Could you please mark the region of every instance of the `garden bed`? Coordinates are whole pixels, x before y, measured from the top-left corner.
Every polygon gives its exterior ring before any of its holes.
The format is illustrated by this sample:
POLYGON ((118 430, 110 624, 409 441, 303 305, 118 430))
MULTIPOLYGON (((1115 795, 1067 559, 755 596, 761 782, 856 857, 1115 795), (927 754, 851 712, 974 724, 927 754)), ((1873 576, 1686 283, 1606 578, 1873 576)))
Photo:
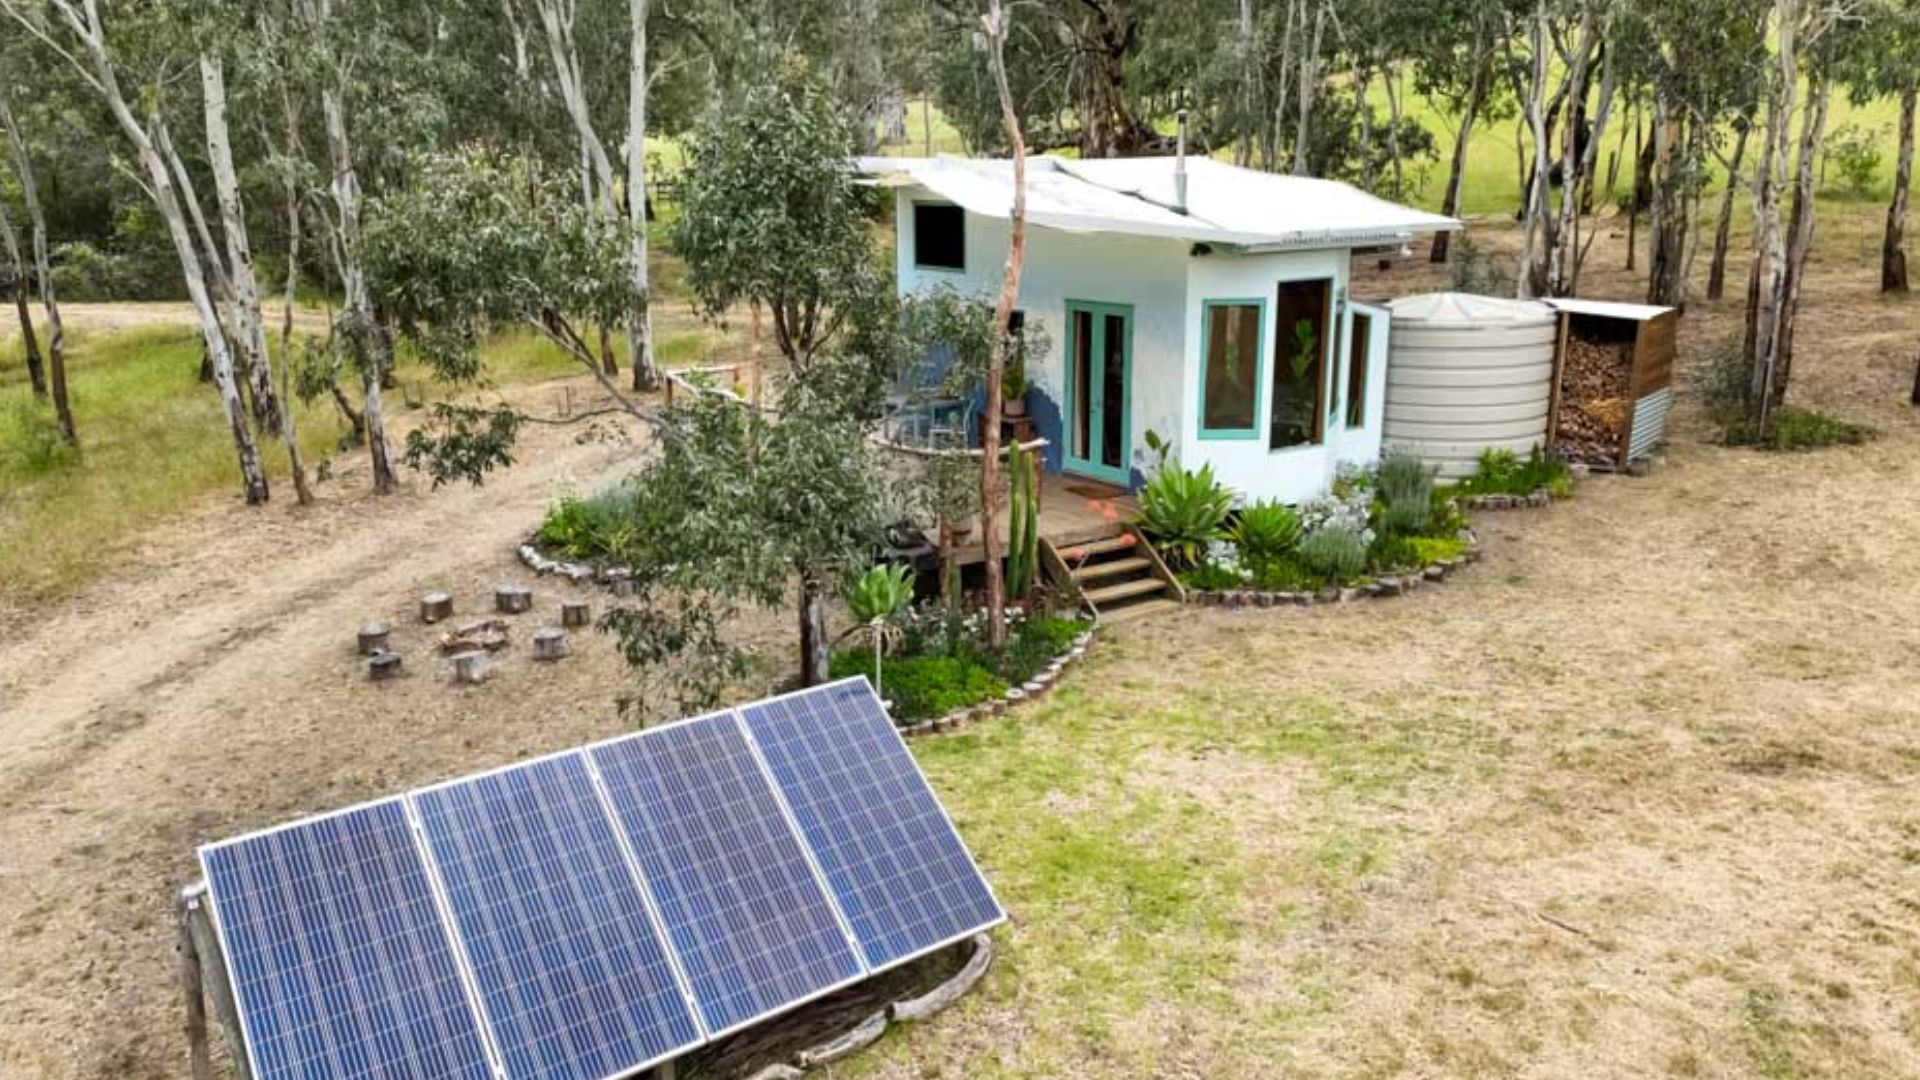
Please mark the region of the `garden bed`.
POLYGON ((1261 607, 1304 606, 1345 603, 1405 594, 1415 591, 1426 583, 1439 583, 1479 558, 1478 543, 1469 537, 1461 554, 1397 573, 1385 573, 1346 585, 1326 585, 1314 590, 1265 590, 1254 588, 1206 590, 1188 589, 1188 602, 1199 606, 1261 607))
POLYGON ((981 715, 996 715, 1010 705, 1044 693, 1067 666, 1084 655, 1093 638, 1093 623, 1076 615, 1010 610, 1008 646, 996 653, 984 646, 984 617, 977 612, 961 615, 932 607, 908 612, 898 619, 893 629, 898 644, 881 662, 877 680, 871 640, 857 634, 833 654, 829 673, 834 679, 862 675, 872 680, 904 735, 913 736, 954 729, 981 715))

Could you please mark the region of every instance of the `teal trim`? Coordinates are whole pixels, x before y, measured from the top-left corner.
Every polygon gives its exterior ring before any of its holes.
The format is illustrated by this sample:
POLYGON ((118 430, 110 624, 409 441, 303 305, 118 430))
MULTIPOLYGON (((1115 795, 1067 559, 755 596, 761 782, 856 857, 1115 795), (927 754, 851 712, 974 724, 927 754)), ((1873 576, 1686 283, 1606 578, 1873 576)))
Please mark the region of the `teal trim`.
POLYGON ((1131 393, 1134 373, 1134 359, 1132 347, 1133 305, 1069 299, 1065 302, 1066 326, 1066 349, 1064 355, 1064 387, 1063 459, 1064 470, 1129 487, 1132 473, 1131 393), (1122 346, 1123 386, 1120 408, 1121 462, 1116 467, 1099 461, 1100 437, 1106 427, 1105 376, 1105 315, 1123 318, 1125 339, 1122 346), (1090 402, 1087 437, 1088 457, 1075 455, 1075 425, 1078 419, 1074 361, 1077 349, 1075 314, 1087 312, 1091 327, 1089 381, 1093 396, 1090 402))
POLYGON ((1265 395, 1264 388, 1267 374, 1265 360, 1268 349, 1266 334, 1267 305, 1263 298, 1228 298, 1205 300, 1202 306, 1202 324, 1200 338, 1197 438, 1204 441, 1241 441, 1258 439, 1265 395), (1211 310, 1216 307, 1239 307, 1250 306, 1257 308, 1256 343, 1254 353, 1254 408, 1249 426, 1242 428, 1209 428, 1206 423, 1206 389, 1210 344, 1211 310))

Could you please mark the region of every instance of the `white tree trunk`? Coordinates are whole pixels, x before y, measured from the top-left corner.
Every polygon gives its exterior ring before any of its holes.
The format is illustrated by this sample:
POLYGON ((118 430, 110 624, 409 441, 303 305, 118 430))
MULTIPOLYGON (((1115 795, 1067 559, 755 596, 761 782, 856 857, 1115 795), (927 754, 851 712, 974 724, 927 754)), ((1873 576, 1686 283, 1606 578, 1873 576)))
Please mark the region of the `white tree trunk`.
MULTIPOLYGON (((208 284, 207 274, 169 165, 156 143, 157 116, 143 121, 136 115, 120 89, 116 67, 108 48, 97 0, 48 0, 48 7, 72 33, 85 55, 85 62, 73 55, 73 64, 100 97, 124 135, 134 148, 181 264, 184 282, 198 321, 215 382, 230 427, 248 504, 266 503, 271 493, 244 410, 229 344, 208 284)), ((24 26, 31 25, 16 0, 4 0, 8 13, 24 26)))
POLYGON ((1548 79, 1547 51, 1551 41, 1546 3, 1542 0, 1536 7, 1530 43, 1530 74, 1524 105, 1524 117, 1533 142, 1533 166, 1526 187, 1522 246, 1517 277, 1517 294, 1520 299, 1534 299, 1543 267, 1542 260, 1551 256, 1552 246, 1548 233, 1552 226, 1548 178, 1550 171, 1548 137, 1545 129, 1544 110, 1548 79))
POLYGON ((1775 65, 1771 80, 1761 161, 1755 175, 1754 207, 1755 221, 1755 285, 1749 317, 1752 366, 1750 401, 1756 420, 1764 428, 1771 416, 1774 378, 1787 259, 1780 213, 1780 196, 1790 155, 1789 121, 1794 111, 1799 78, 1798 53, 1799 0, 1776 0, 1774 12, 1775 65))
POLYGON ((1292 171, 1295 176, 1307 176, 1309 171, 1308 153, 1311 130, 1311 120, 1320 80, 1320 60, 1324 34, 1325 21, 1328 13, 1327 0, 1322 0, 1316 10, 1313 27, 1306 56, 1301 59, 1299 70, 1300 96, 1292 171))
POLYGON ((322 106, 334 175, 328 187, 336 210, 335 220, 345 303, 344 316, 362 382, 364 402, 361 414, 369 448, 375 493, 390 494, 399 488, 385 431, 382 391, 388 357, 380 339, 362 262, 361 223, 363 195, 356 171, 341 88, 331 82, 322 90, 322 106))
MULTIPOLYGON (((78 444, 77 431, 71 408, 65 368, 64 331, 50 264, 48 232, 44 211, 38 196, 36 176, 25 138, 12 110, 6 71, 0 66, 0 126, 7 136, 24 207, 27 212, 35 282, 47 323, 46 358, 46 386, 42 386, 38 349, 22 291, 18 305, 22 318, 23 342, 27 348, 31 382, 42 396, 50 391, 61 433, 70 444, 78 444)), ((25 276, 20 251, 10 223, 0 221, 8 256, 25 276)))
POLYGON ((648 223, 647 218, 646 145, 649 75, 647 25, 650 0, 630 0, 631 58, 627 144, 627 186, 628 216, 631 238, 630 267, 633 309, 629 319, 628 330, 633 388, 638 391, 651 390, 659 385, 660 375, 654 351, 651 321, 648 223))
POLYGON ((227 277, 231 285, 231 311, 251 388, 256 416, 268 431, 283 436, 283 414, 273 382, 269 354, 261 309, 261 294, 254 266, 241 192, 232 154, 227 119, 227 97, 223 62, 216 54, 203 51, 199 56, 207 146, 226 246, 227 277))

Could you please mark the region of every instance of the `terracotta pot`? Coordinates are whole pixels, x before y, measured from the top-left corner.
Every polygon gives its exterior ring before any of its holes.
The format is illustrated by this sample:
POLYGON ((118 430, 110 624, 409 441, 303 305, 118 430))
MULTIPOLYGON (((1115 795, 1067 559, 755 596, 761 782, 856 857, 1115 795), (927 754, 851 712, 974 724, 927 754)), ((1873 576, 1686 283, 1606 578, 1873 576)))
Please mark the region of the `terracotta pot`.
POLYGON ((1024 418, 1028 411, 1026 397, 1024 395, 1017 397, 1011 397, 1003 399, 1003 415, 1008 418, 1024 418))

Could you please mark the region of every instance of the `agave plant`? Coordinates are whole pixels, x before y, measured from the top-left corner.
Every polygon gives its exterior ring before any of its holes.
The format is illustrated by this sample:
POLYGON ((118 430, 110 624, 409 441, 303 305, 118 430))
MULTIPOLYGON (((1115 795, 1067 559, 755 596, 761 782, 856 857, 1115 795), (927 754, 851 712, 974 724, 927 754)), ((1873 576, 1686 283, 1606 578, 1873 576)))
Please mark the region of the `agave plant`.
POLYGON ((852 581, 844 597, 854 618, 862 624, 871 624, 889 619, 909 605, 913 598, 913 570, 909 565, 875 565, 852 581))
POLYGON ((1209 464, 1192 471, 1170 463, 1159 470, 1140 492, 1136 524, 1161 552, 1180 567, 1198 566, 1209 543, 1221 536, 1221 528, 1232 508, 1233 492, 1217 480, 1209 464))
POLYGON ((1234 522, 1227 530, 1227 535, 1245 560, 1256 562, 1280 557, 1291 551, 1299 541, 1303 531, 1302 521, 1297 513, 1286 505, 1277 501, 1264 501, 1242 508, 1234 522))

